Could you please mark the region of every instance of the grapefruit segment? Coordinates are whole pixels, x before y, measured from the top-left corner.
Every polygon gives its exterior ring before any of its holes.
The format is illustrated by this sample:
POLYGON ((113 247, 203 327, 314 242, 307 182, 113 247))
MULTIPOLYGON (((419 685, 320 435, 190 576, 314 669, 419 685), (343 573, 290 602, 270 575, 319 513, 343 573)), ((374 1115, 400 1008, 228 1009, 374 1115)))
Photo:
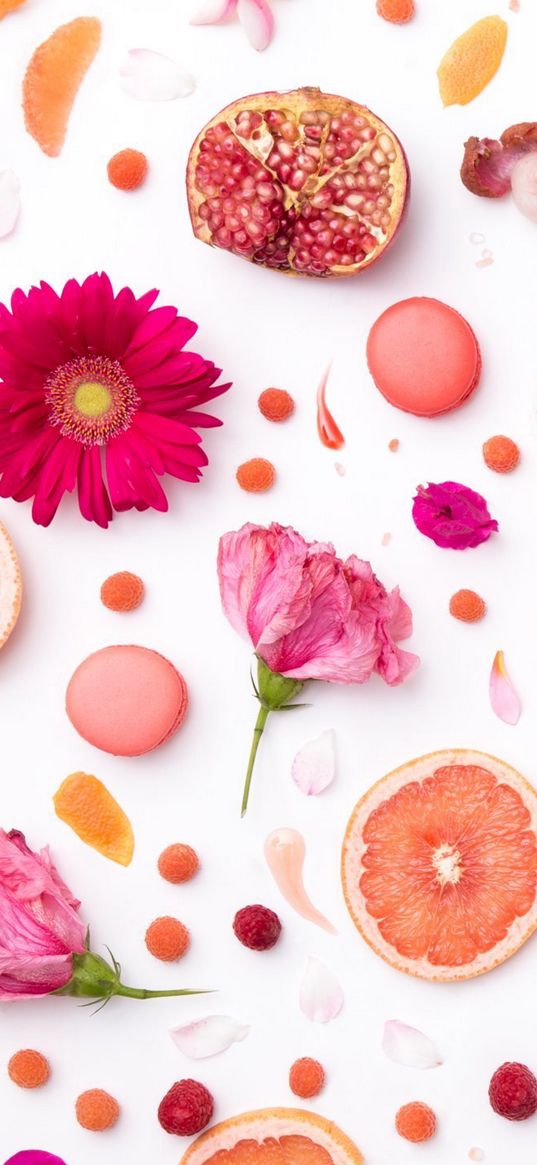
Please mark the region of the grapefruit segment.
POLYGON ((447 981, 468 978, 488 971, 514 953, 537 927, 537 792, 514 768, 486 754, 463 749, 436 753, 412 761, 380 780, 358 803, 349 822, 343 846, 342 875, 345 898, 354 923, 371 946, 391 965, 422 978, 447 981))
POLYGON ((22 587, 21 574, 17 556, 11 537, 5 527, 0 522, 0 648, 4 645, 13 630, 19 615, 22 596, 22 587))
POLYGON ((101 39, 101 22, 95 17, 80 17, 56 29, 49 38, 36 49, 27 68, 23 84, 23 105, 26 129, 36 141, 44 153, 52 157, 59 156, 64 143, 70 113, 79 88, 99 48, 101 39))
POLYGON ((356 1145, 332 1122, 310 1111, 290 1108, 274 1108, 248 1112, 215 1125, 203 1134, 188 1148, 181 1161, 181 1165, 360 1165, 364 1158, 356 1145))

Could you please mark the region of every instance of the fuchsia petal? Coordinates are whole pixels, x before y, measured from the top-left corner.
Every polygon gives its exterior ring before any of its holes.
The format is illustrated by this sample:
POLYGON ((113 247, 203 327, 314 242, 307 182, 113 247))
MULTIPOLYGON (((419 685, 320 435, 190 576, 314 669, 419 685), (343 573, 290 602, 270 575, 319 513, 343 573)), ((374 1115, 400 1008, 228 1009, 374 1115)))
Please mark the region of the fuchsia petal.
POLYGON ((57 1156, 46 1151, 34 1149, 24 1150, 18 1152, 7 1160, 3 1165, 66 1165, 65 1161, 57 1156))
POLYGON ((193 77, 175 60, 163 54, 145 49, 134 49, 129 51, 127 58, 120 70, 121 84, 124 92, 135 99, 145 101, 167 101, 187 96, 194 91, 196 83, 193 77))
POLYGON ((272 11, 267 0, 238 0, 237 10, 240 21, 252 46, 258 51, 264 51, 271 42, 274 34, 275 24, 272 11))
POLYGON ((214 1056, 226 1050, 234 1043, 244 1040, 250 1031, 250 1027, 240 1023, 231 1017, 223 1015, 212 1015, 176 1028, 171 1030, 170 1034, 173 1041, 183 1054, 192 1059, 202 1059, 214 1056))
POLYGON ((20 210, 20 183, 14 172, 8 169, 0 172, 0 239, 5 237, 12 232, 16 224, 20 210))
POLYGON ((512 726, 517 725, 521 712, 521 702, 505 667, 503 651, 499 650, 495 655, 491 672, 489 685, 490 701, 493 710, 499 719, 512 726))
POLYGON ((411 1026, 396 1020, 392 1020, 385 1023, 382 1047, 386 1056, 396 1063, 413 1068, 428 1069, 440 1066, 443 1062, 434 1043, 422 1032, 411 1026))
POLYGON ((331 729, 323 732, 316 738, 307 742, 295 756, 292 766, 292 778, 300 790, 306 795, 317 795, 331 785, 335 778, 336 759, 335 754, 335 731, 331 729))
POLYGON ((202 0, 199 9, 190 20, 190 25, 205 25, 222 23, 228 19, 234 12, 237 6, 237 0, 202 0))
POLYGON ((307 961, 299 993, 299 1002, 300 1008, 304 1015, 313 1022, 326 1023, 335 1018, 341 1011, 344 1000, 342 989, 334 974, 318 959, 310 956, 307 961))

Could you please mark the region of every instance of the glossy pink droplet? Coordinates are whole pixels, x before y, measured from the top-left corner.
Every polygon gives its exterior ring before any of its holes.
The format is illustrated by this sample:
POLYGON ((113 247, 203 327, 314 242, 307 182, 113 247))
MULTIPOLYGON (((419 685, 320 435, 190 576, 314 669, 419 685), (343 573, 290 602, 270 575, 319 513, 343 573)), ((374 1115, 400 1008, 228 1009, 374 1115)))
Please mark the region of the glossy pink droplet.
POLYGON ((319 386, 317 394, 317 427, 319 436, 321 441, 327 448, 336 450, 341 448, 345 443, 345 439, 326 403, 326 389, 330 370, 330 366, 326 371, 319 386))
POLYGON ((306 892, 303 880, 303 869, 305 857, 305 843, 301 834, 294 829, 283 827, 272 832, 266 840, 264 850, 267 863, 282 895, 298 914, 332 934, 338 933, 331 922, 314 906, 306 892))

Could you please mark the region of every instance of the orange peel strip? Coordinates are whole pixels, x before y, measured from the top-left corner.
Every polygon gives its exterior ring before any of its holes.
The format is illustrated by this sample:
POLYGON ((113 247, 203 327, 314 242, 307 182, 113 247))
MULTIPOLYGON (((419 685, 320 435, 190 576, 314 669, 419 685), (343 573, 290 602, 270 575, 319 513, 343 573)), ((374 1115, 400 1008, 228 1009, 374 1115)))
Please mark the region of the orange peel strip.
POLYGON ((56 814, 63 821, 75 832, 80 839, 111 860, 125 866, 130 864, 134 850, 134 836, 129 819, 103 783, 97 777, 81 772, 75 772, 67 777, 62 783, 53 798, 56 814))

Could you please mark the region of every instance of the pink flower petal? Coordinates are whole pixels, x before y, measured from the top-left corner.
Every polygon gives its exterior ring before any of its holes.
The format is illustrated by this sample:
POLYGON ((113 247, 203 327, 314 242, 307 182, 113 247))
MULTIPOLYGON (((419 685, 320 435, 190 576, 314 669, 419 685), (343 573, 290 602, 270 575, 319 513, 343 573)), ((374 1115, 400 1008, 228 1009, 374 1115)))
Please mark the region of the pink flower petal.
POLYGON ((498 651, 495 655, 491 672, 489 685, 490 701, 493 710, 499 719, 510 725, 517 725, 521 712, 521 705, 519 697, 512 683, 505 667, 503 651, 498 651))
POLYGON ((326 1023, 333 1019, 338 1015, 342 1008, 344 1000, 342 989, 338 981, 334 975, 321 961, 314 957, 308 957, 300 989, 299 998, 300 1008, 304 1015, 313 1022, 326 1023))
POLYGON ((175 1044, 184 1055, 192 1059, 202 1059, 216 1055, 226 1050, 234 1043, 244 1040, 250 1030, 250 1026, 241 1024, 233 1018, 223 1015, 213 1015, 200 1020, 189 1023, 171 1030, 170 1035, 175 1044))
POLYGON ((393 1019, 385 1024, 382 1046, 384 1052, 392 1061, 405 1066, 423 1069, 428 1069, 436 1067, 442 1064, 442 1060, 434 1043, 418 1029, 393 1019))
POLYGON ((335 731, 331 729, 323 732, 316 738, 306 743, 295 756, 292 766, 292 778, 300 790, 307 796, 319 794, 331 784, 335 777, 335 731))
POLYGON ((8 169, 0 172, 0 239, 7 236, 14 230, 20 211, 20 183, 14 172, 8 169))
POLYGON ((238 0, 237 11, 242 25, 251 44, 258 51, 262 51, 267 48, 273 38, 275 25, 273 15, 267 0, 238 0))
POLYGON ((190 95, 195 88, 195 80, 177 61, 163 54, 145 49, 133 49, 128 52, 127 58, 120 70, 122 88, 128 95, 136 99, 146 101, 167 101, 190 95))
POLYGON ((237 0, 203 0, 199 9, 190 20, 190 25, 203 25, 223 23, 233 14, 237 6, 237 0))

